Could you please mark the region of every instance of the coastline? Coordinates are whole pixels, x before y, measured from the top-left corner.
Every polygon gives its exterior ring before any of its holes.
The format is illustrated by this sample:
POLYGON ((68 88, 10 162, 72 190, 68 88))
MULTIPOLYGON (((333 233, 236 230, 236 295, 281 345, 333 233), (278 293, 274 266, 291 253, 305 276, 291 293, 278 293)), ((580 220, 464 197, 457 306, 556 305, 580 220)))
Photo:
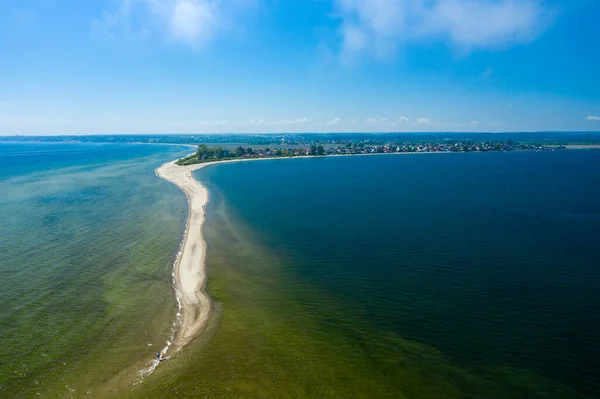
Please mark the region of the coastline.
MULTIPOLYGON (((162 165, 155 171, 157 176, 175 185, 185 193, 188 201, 188 216, 186 224, 186 228, 179 253, 175 262, 173 272, 176 297, 179 307, 178 316, 178 327, 173 338, 173 342, 167 342, 167 346, 162 351, 166 353, 172 345, 174 353, 178 352, 195 338, 207 325, 213 310, 213 301, 205 291, 206 277, 206 266, 205 261, 207 244, 204 238, 205 209, 209 198, 208 189, 192 176, 192 172, 214 164, 252 161, 280 159, 288 158, 252 158, 210 162, 184 166, 176 165, 176 159, 162 165)), ((155 361, 150 369, 142 371, 143 375, 151 373, 159 362, 155 361)), ((293 157, 297 158, 314 158, 312 157, 293 157)))
POLYGON ((175 165, 175 160, 161 165, 156 171, 157 176, 174 184, 186 194, 188 205, 188 215, 185 232, 179 255, 175 263, 173 272, 176 297, 180 308, 178 313, 179 325, 174 337, 173 344, 175 353, 191 342, 207 324, 213 309, 212 301, 204 289, 206 281, 205 259, 207 246, 203 234, 203 228, 205 220, 205 208, 208 201, 208 191, 203 185, 192 177, 192 172, 213 163, 184 166, 175 165))
MULTIPOLYGON (((165 163, 155 170, 157 176, 174 184, 185 193, 188 201, 188 217, 180 251, 173 270, 176 299, 180 307, 178 315, 179 326, 173 338, 173 342, 168 344, 164 351, 166 352, 172 344, 175 354, 188 344, 205 328, 213 311, 213 301, 205 291, 206 277, 206 268, 205 261, 207 244, 204 238, 205 209, 209 198, 208 189, 193 177, 192 172, 214 164, 275 160, 317 158, 326 158, 317 156, 295 156, 293 157, 277 157, 234 159, 215 161, 183 166, 177 165, 175 160, 165 163)), ((326 157, 396 155, 444 154, 453 152, 403 152, 401 153, 344 154, 330 155, 326 157)), ((588 147, 566 147, 572 150, 593 149, 588 147)))

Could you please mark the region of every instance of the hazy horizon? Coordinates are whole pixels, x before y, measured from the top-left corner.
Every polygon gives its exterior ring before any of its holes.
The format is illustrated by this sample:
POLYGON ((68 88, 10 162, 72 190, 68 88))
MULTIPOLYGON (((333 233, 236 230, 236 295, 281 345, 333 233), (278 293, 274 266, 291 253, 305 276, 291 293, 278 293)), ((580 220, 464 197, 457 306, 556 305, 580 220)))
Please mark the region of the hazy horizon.
POLYGON ((225 133, 219 132, 191 133, 100 133, 48 134, 0 134, 0 137, 69 137, 120 136, 124 137, 133 136, 196 136, 216 135, 233 136, 237 135, 250 136, 257 136, 296 135, 342 135, 346 134, 357 135, 392 135, 396 134, 407 135, 420 135, 463 134, 473 135, 484 134, 500 135, 505 134, 585 134, 600 134, 600 130, 579 131, 575 130, 570 131, 554 130, 556 131, 547 130, 545 131, 499 131, 495 132, 489 131, 446 131, 428 132, 410 131, 404 132, 398 131, 380 132, 358 131, 352 132, 348 131, 330 132, 321 132, 317 131, 307 132, 273 132, 261 133, 239 132, 229 132, 225 133))

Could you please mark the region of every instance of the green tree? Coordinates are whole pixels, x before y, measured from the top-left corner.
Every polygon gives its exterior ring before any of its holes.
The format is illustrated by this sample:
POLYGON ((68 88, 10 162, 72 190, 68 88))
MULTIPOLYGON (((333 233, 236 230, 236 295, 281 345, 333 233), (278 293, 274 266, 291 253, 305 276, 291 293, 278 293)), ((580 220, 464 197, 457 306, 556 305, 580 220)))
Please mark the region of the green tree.
POLYGON ((197 154, 197 158, 200 160, 208 159, 209 155, 209 151, 208 147, 204 144, 202 144, 198 146, 197 154))
POLYGON ((315 145, 311 145, 309 154, 313 156, 316 155, 317 155, 317 146, 315 145))
POLYGON ((325 151, 323 146, 322 145, 318 145, 316 151, 317 155, 321 155, 319 156, 325 155, 325 151))
POLYGON ((247 148, 246 152, 248 152, 246 153, 250 155, 254 154, 254 150, 253 152, 252 148, 247 148))
POLYGON ((235 152, 236 157, 242 157, 244 154, 245 153, 244 148, 242 148, 241 146, 237 148, 235 152))

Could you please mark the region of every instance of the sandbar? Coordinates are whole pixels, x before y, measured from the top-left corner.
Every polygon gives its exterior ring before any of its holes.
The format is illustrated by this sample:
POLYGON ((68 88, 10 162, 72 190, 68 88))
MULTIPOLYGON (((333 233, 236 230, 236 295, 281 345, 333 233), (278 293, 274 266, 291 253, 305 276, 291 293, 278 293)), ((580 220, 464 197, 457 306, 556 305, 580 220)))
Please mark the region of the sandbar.
POLYGON ((207 247, 203 235, 203 228, 205 221, 205 210, 208 199, 208 190, 192 176, 192 172, 213 163, 208 163, 185 166, 176 165, 175 160, 163 165, 155 171, 158 176, 174 184, 182 190, 187 196, 189 208, 186 231, 179 255, 174 266, 174 279, 177 298, 180 305, 180 325, 175 335, 173 344, 176 351, 180 350, 199 334, 207 324, 213 307, 212 300, 205 291, 206 276, 205 261, 207 247))

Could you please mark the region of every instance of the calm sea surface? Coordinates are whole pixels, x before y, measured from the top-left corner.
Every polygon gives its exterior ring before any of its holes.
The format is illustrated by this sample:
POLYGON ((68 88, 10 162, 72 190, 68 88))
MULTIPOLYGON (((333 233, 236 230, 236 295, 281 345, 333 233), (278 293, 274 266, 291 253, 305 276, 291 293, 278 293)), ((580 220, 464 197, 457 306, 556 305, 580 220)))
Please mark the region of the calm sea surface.
POLYGON ((94 397, 132 384, 154 356, 157 347, 162 348, 171 333, 175 307, 170 287, 172 262, 185 225, 186 201, 177 188, 155 176, 154 169, 164 162, 190 152, 189 148, 141 145, 21 144, 0 143, 0 397, 33 397, 39 394, 45 397, 94 397))
POLYGON ((97 145, 1 145, 0 152, 0 397, 59 396, 178 397, 243 398, 600 398, 600 151, 330 157, 215 165, 195 173, 211 192, 205 229, 208 245, 208 290, 218 307, 206 333, 136 386, 139 373, 170 336, 176 308, 170 286, 170 268, 185 226, 186 198, 177 188, 153 175, 158 164, 190 152, 180 147, 97 145))
POLYGON ((208 184, 211 195, 207 233, 208 242, 209 292, 222 306, 211 340, 192 346, 179 365, 162 369, 143 393, 157 397, 166 392, 217 397, 238 397, 541 398, 600 397, 600 151, 572 151, 568 152, 404 155, 284 160, 217 165, 197 172, 196 177, 208 184))

